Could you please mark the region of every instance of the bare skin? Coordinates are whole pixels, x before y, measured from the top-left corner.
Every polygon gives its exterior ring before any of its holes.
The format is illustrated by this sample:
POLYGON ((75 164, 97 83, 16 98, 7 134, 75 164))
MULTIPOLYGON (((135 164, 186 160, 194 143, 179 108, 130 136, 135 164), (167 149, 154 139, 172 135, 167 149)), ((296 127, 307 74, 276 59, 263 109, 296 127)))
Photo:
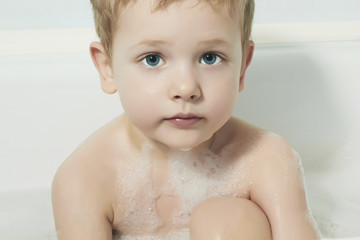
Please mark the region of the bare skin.
MULTIPOLYGON (((191 240, 228 239, 242 237, 247 239, 300 240, 318 239, 309 217, 305 196, 299 159, 285 140, 232 117, 238 94, 244 87, 245 72, 251 61, 254 48, 253 42, 248 41, 246 49, 242 49, 242 38, 238 19, 230 16, 226 9, 215 9, 203 0, 196 4, 191 0, 177 1, 162 11, 152 11, 151 0, 138 0, 127 7, 119 18, 119 25, 113 40, 113 53, 111 64, 100 43, 92 43, 90 47, 91 55, 100 77, 102 90, 110 94, 118 91, 125 113, 99 130, 86 140, 60 167, 54 179, 52 193, 55 222, 59 240, 83 239, 110 240, 114 233, 124 236, 155 236, 170 239, 171 234, 190 231, 191 240), (208 220, 212 231, 204 231, 204 219, 208 220)), ((182 235, 182 239, 188 239, 188 235, 182 235)))
MULTIPOLYGON (((232 222, 235 218, 239 226, 234 234, 253 234, 252 229, 241 223, 253 219, 254 227, 261 236, 268 236, 272 231, 272 238, 260 238, 277 240, 286 239, 319 239, 308 217, 308 211, 305 199, 302 179, 297 160, 288 144, 280 137, 272 135, 236 119, 231 119, 219 132, 212 145, 214 152, 220 152, 233 141, 238 142, 240 151, 237 151, 238 160, 233 161, 246 161, 246 156, 258 156, 246 164, 256 165, 255 174, 246 176, 243 186, 239 186, 238 196, 242 199, 247 199, 247 202, 236 202, 225 198, 223 203, 217 200, 214 205, 209 204, 212 200, 196 208, 195 217, 191 221, 193 239, 211 239, 199 237, 203 228, 203 218, 210 219, 201 209, 214 209, 218 206, 219 211, 215 211, 212 220, 212 224, 217 225, 216 219, 220 220, 218 225, 220 229, 224 220, 232 222), (242 215, 221 215, 232 210, 241 212, 243 208, 248 209, 246 213, 250 213, 252 217, 242 215), (228 141, 224 141, 223 136, 231 136, 228 141), (284 154, 288 154, 287 159, 283 158, 284 154), (226 145, 217 145, 223 141, 226 145), (277 149, 282 149, 280 156, 277 149), (249 135, 251 138, 242 138, 249 135), (232 206, 230 210, 227 206, 232 206)), ((54 180, 53 187, 53 205, 59 239, 111 239, 113 231, 118 230, 126 218, 123 214, 125 210, 116 190, 119 176, 117 170, 122 168, 134 151, 139 151, 136 145, 129 144, 127 121, 124 116, 112 121, 93 135, 72 154, 64 163, 59 170, 54 180)), ((162 225, 152 232, 144 232, 140 235, 163 236, 180 228, 187 228, 191 225, 177 226, 173 224, 172 213, 180 206, 179 197, 160 194, 156 201, 157 207, 156 212, 162 221, 162 225)), ((157 162, 159 168, 152 173, 152 179, 157 183, 153 186, 161 188, 158 184, 163 184, 168 176, 166 162, 157 162)), ((231 239, 219 232, 221 239, 231 239)), ((122 229, 124 234, 132 234, 125 229, 122 229)), ((255 237, 246 239, 260 239, 255 237)))
POLYGON ((202 203, 194 210, 190 224, 190 238, 193 240, 207 240, 228 239, 240 239, 263 240, 271 240, 271 231, 269 223, 264 213, 254 202, 241 198, 213 198, 202 203))

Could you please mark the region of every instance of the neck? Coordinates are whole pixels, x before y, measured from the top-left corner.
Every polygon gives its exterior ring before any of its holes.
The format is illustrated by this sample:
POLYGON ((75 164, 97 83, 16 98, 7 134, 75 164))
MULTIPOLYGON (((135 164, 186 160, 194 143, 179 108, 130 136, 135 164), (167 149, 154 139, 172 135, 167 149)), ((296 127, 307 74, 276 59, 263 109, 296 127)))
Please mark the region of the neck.
POLYGON ((129 140, 138 152, 142 151, 144 145, 147 144, 151 146, 151 152, 159 158, 166 158, 173 154, 190 153, 198 156, 202 152, 207 149, 212 150, 216 133, 211 137, 193 148, 189 149, 175 149, 170 147, 163 143, 157 141, 148 137, 139 129, 127 118, 127 128, 129 140))

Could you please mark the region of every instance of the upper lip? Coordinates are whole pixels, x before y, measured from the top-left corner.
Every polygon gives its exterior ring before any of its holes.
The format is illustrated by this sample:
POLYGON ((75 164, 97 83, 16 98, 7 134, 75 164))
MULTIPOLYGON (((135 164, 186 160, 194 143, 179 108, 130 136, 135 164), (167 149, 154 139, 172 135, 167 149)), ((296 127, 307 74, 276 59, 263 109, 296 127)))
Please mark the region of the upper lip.
POLYGON ((179 113, 171 117, 167 118, 166 119, 166 120, 173 119, 183 119, 198 118, 202 118, 194 114, 190 113, 179 113))

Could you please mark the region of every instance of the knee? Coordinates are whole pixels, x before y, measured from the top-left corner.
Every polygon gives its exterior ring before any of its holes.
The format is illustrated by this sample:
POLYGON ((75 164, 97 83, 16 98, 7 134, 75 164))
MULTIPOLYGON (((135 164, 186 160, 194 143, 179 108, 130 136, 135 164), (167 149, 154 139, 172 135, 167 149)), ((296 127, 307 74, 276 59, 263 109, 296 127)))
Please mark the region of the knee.
POLYGON ((208 200, 202 203, 197 207, 195 209, 192 214, 190 224, 190 236, 191 240, 213 240, 241 239, 254 240, 271 240, 271 232, 268 220, 262 210, 250 200, 238 198, 231 198, 226 197, 222 198, 216 198, 208 200))

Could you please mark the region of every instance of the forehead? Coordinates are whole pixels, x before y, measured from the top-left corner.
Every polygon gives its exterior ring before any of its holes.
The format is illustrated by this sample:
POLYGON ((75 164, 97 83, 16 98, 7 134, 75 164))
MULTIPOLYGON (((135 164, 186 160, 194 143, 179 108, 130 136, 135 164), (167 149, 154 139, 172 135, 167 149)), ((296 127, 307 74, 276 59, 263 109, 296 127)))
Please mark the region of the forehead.
POLYGON ((167 31, 180 31, 181 26, 185 26, 188 28, 183 30, 184 34, 188 31, 193 31, 197 28, 200 34, 202 32, 222 33, 239 32, 240 28, 240 24, 238 20, 232 17, 224 6, 216 8, 207 1, 203 0, 190 0, 172 1, 164 7, 157 9, 155 3, 159 1, 139 0, 135 1, 131 1, 126 7, 122 9, 117 22, 119 31, 136 32, 142 31, 143 33, 161 30, 161 28, 167 28, 167 31), (214 24, 214 28, 209 28, 209 24, 214 24))
POLYGON ((195 7, 198 5, 206 5, 211 7, 215 12, 219 13, 226 14, 226 13, 241 25, 240 23, 243 19, 243 13, 241 9, 244 7, 244 0, 113 0, 114 2, 113 6, 115 10, 115 16, 119 19, 123 14, 127 12, 129 8, 136 8, 140 6, 145 6, 149 11, 153 13, 159 11, 166 11, 170 7, 174 5, 178 6, 183 5, 187 5, 188 8, 195 7))

